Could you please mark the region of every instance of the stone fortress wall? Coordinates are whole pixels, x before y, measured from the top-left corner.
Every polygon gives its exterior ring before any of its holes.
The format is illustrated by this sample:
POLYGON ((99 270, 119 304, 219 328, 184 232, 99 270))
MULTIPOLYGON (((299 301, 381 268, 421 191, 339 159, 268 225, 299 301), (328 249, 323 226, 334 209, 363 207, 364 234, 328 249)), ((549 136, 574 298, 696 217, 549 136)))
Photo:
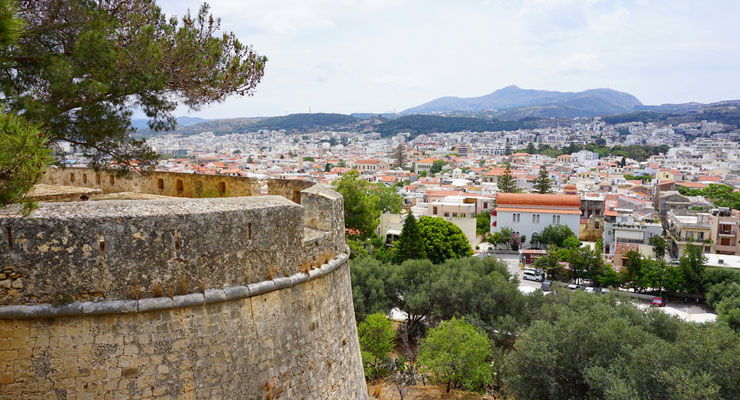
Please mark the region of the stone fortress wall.
POLYGON ((259 192, 256 180, 169 173, 150 173, 122 178, 85 169, 61 169, 48 172, 43 182, 99 188, 106 192, 134 191, 183 197, 153 200, 44 203, 27 219, 7 210, 0 213, 1 234, 5 237, 0 246, 0 399, 142 398, 307 399, 350 399, 367 397, 355 325, 344 231, 342 196, 325 187, 302 181, 269 181, 268 192, 278 195, 192 199, 198 181, 205 191, 225 183, 224 195, 242 196, 259 192))

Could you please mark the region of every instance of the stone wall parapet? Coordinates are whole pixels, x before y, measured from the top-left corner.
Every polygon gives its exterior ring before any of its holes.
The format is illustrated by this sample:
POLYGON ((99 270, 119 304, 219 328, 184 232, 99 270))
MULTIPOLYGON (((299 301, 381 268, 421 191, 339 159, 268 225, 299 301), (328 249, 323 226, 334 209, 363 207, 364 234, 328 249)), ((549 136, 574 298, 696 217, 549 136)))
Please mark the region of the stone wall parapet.
POLYGON ((137 300, 111 300, 78 302, 62 305, 45 304, 33 305, 14 305, 0 306, 0 319, 50 318, 87 315, 100 315, 159 311, 239 300, 294 286, 323 276, 330 273, 346 263, 349 257, 349 250, 348 250, 322 266, 307 273, 300 272, 287 277, 276 278, 270 281, 265 281, 242 285, 231 286, 220 289, 208 289, 203 293, 194 293, 169 297, 144 298, 137 300))

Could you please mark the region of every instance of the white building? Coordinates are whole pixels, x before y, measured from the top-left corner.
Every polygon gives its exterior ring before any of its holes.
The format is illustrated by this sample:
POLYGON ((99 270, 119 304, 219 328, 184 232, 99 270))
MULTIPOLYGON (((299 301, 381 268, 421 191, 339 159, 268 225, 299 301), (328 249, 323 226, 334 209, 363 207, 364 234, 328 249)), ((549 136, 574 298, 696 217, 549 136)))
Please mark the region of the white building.
POLYGON ((491 216, 491 233, 499 231, 504 227, 510 227, 515 234, 526 235, 528 242, 536 234, 541 233, 548 225, 565 225, 578 235, 581 213, 580 206, 582 201, 578 195, 543 194, 523 193, 498 193, 496 201, 496 207, 491 216))

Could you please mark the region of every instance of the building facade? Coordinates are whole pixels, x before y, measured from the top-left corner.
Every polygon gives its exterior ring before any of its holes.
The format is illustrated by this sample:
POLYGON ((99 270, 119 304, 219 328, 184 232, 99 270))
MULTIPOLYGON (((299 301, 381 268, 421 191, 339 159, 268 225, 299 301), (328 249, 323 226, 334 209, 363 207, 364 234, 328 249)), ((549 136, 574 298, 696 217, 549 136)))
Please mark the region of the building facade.
POLYGON ((574 233, 578 234, 581 214, 581 198, 577 195, 544 194, 522 193, 498 193, 496 201, 496 207, 491 215, 491 233, 497 232, 506 226, 516 233, 526 236, 528 240, 540 233, 547 227, 551 225, 567 225, 574 233))

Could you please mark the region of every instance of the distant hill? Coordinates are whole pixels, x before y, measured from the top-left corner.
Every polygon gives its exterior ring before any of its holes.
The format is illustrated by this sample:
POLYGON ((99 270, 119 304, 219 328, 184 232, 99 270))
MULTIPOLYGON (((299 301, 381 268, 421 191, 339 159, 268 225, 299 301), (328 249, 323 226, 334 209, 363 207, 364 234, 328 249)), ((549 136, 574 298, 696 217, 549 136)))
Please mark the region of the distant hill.
POLYGON ((432 115, 410 115, 387 121, 375 126, 375 131, 380 133, 383 136, 389 136, 404 132, 410 132, 414 137, 422 133, 441 132, 455 132, 466 131, 479 132, 513 130, 536 127, 536 121, 531 119, 520 121, 506 121, 488 120, 470 117, 448 117, 432 115))
MULTIPOLYGON (((421 105, 404 110, 402 114, 436 113, 454 111, 461 111, 474 112, 486 110, 507 110, 511 112, 519 112, 518 117, 554 117, 571 118, 581 116, 590 116, 614 114, 629 112, 642 105, 638 99, 630 94, 609 89, 593 89, 580 92, 565 92, 522 89, 513 85, 495 91, 485 96, 468 98, 452 97, 442 97, 421 105)), ((504 119, 514 119, 510 117, 504 119)))
MULTIPOLYGON (((162 132, 166 133, 175 133, 183 135, 192 135, 210 131, 217 135, 252 132, 264 129, 271 130, 285 130, 290 133, 339 128, 349 126, 353 127, 361 121, 356 118, 345 114, 314 113, 308 114, 292 114, 285 116, 258 118, 241 118, 210 120, 186 126, 179 126, 175 132, 162 132)), ((155 132, 143 131, 143 135, 155 135, 155 132)))
MULTIPOLYGON (((176 118, 177 122, 177 125, 181 127, 188 126, 208 121, 202 118, 196 117, 182 116, 176 118)), ((148 123, 148 119, 132 119, 131 123, 134 128, 141 131, 149 131, 148 123)))

